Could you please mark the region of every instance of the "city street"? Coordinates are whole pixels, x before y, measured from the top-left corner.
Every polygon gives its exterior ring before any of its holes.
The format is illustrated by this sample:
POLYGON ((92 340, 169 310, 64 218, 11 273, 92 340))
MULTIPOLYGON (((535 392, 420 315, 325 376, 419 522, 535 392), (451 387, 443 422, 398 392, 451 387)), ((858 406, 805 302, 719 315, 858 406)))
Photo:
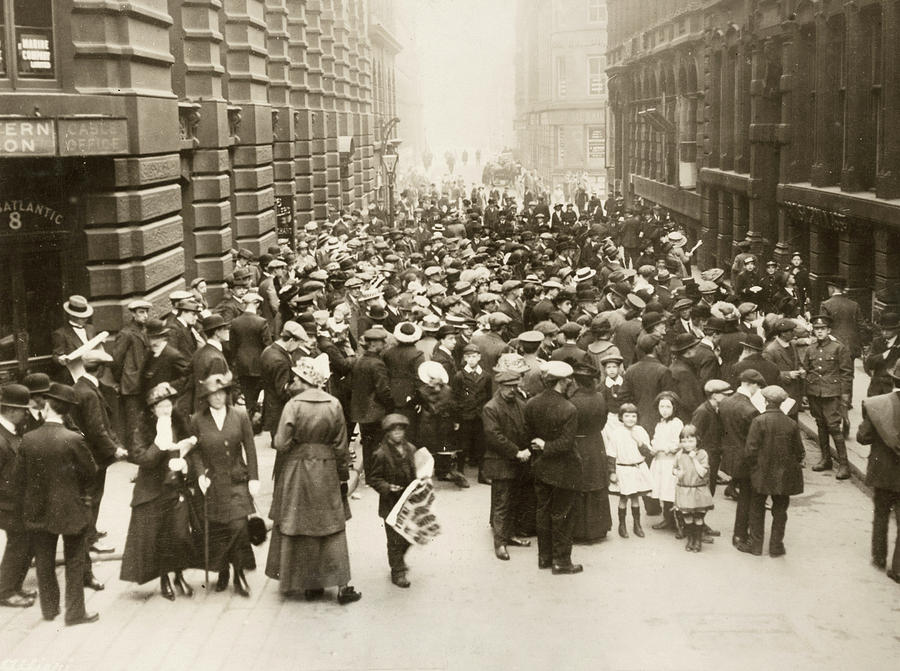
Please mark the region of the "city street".
MULTIPOLYGON (((511 548, 512 561, 502 563, 493 557, 488 526, 489 487, 475 484, 464 492, 439 482, 438 506, 444 534, 429 546, 410 550, 412 588, 403 591, 390 583, 375 493, 364 487, 348 527, 354 585, 365 595, 361 602, 341 608, 332 592, 319 602, 281 599, 276 583, 263 575, 267 546, 255 550, 260 568, 248 576, 253 593, 249 601, 228 592, 203 595, 201 571, 189 573, 198 595, 171 603, 158 595, 156 582, 139 587, 118 581, 119 561, 100 561, 94 570, 107 587, 102 593, 87 592, 88 609, 102 614, 98 624, 72 628, 42 621, 39 608, 0 611, 0 669, 121 669, 267 669, 530 669, 550 666, 571 669, 853 668, 870 670, 894 668, 900 639, 898 586, 868 564, 871 500, 853 484, 806 471, 806 492, 792 500, 786 539, 788 555, 778 559, 741 554, 729 545, 734 503, 718 497, 708 522, 724 534, 697 556, 668 534, 647 529, 646 539, 613 537, 593 546, 575 546, 574 559, 586 566, 583 575, 557 577, 536 568, 536 548, 511 548)), ((124 541, 133 465, 117 464, 111 471, 101 521, 120 552, 124 541)), ((271 471, 272 454, 265 434, 258 439, 264 473, 271 471)), ((271 485, 266 481, 260 508, 266 508, 271 485)))

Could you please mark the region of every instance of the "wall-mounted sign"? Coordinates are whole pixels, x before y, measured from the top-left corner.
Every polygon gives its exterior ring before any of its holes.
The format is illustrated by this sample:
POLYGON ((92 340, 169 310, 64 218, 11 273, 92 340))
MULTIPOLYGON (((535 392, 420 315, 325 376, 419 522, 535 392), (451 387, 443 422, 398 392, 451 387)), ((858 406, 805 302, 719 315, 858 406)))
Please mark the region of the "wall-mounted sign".
POLYGON ((587 152, 589 161, 603 161, 605 158, 605 151, 606 145, 605 128, 602 126, 589 126, 587 129, 587 152))
POLYGON ((39 78, 53 78, 55 74, 53 62, 52 43, 52 31, 32 28, 20 28, 16 30, 18 65, 18 73, 20 77, 39 78))
POLYGON ((51 156, 56 154, 56 127, 54 119, 34 118, 20 118, 8 119, 0 119, 0 156, 7 155, 14 155, 51 156))
POLYGON ((275 202, 276 210, 276 234, 279 239, 287 239, 292 247, 294 239, 294 219, 293 198, 290 196, 276 196, 275 202))
POLYGON ((21 199, 0 199, 0 236, 11 236, 34 233, 42 233, 64 230, 65 219, 63 215, 56 207, 41 201, 27 198, 21 199))
POLYGON ((86 155, 105 155, 124 154, 128 153, 127 121, 123 119, 58 119, 59 139, 59 155, 63 156, 86 155))

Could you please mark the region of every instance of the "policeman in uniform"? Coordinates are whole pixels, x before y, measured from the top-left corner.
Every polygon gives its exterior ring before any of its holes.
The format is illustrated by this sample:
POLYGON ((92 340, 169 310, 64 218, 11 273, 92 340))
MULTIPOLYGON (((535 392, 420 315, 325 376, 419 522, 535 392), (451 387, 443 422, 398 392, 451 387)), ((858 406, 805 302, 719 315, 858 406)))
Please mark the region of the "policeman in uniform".
POLYGON ((832 469, 832 460, 829 445, 829 436, 834 440, 839 465, 835 477, 841 480, 850 478, 845 441, 842 431, 842 409, 849 405, 853 379, 853 366, 849 349, 831 335, 832 318, 826 314, 813 317, 812 324, 815 340, 801 355, 801 366, 806 372, 806 389, 811 413, 816 420, 821 461, 812 467, 812 471, 823 471, 832 469))

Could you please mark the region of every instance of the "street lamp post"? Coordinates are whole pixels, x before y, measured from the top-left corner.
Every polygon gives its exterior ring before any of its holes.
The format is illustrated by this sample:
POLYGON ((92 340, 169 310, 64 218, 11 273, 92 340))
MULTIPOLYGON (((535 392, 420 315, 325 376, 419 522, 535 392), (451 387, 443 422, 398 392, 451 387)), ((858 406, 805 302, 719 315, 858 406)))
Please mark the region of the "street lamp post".
POLYGON ((382 161, 386 171, 388 180, 388 227, 394 229, 394 187, 396 171, 399 158, 398 153, 382 154, 382 161))

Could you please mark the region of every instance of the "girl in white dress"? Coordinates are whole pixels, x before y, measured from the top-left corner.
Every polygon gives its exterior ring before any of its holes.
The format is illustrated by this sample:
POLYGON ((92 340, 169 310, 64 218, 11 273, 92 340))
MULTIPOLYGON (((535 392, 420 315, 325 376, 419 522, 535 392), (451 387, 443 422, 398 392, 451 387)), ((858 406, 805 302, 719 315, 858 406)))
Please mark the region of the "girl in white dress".
POLYGON ((679 448, 679 438, 684 423, 676 416, 677 396, 671 392, 662 392, 655 398, 660 419, 655 428, 650 448, 654 458, 649 469, 652 483, 652 497, 658 499, 663 505, 663 520, 651 527, 656 530, 676 528, 676 524, 674 519, 673 508, 677 478, 672 474, 679 448))
POLYGON ((644 454, 649 454, 650 439, 647 433, 638 423, 637 407, 630 403, 624 403, 620 406, 618 415, 619 421, 609 428, 605 435, 607 456, 610 462, 610 491, 619 493, 618 517, 619 521, 618 533, 623 538, 628 538, 626 523, 627 506, 631 503, 634 534, 639 537, 645 537, 640 522, 640 506, 639 497, 651 491, 652 485, 644 454))

